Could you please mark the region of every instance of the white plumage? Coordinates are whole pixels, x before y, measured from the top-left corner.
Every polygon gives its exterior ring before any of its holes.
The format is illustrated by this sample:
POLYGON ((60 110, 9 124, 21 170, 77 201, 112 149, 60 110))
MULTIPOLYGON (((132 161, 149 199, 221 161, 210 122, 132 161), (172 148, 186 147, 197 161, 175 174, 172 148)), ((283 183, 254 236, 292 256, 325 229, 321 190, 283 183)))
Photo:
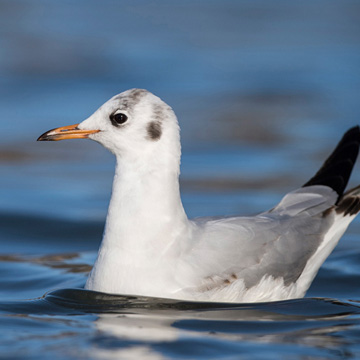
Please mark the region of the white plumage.
POLYGON ((86 289, 116 294, 140 295, 192 300, 238 302, 268 301, 295 298, 304 296, 321 265, 333 249, 360 208, 357 188, 342 195, 359 149, 360 137, 359 127, 351 129, 319 172, 303 187, 286 195, 273 209, 253 217, 204 218, 188 220, 181 202, 179 187, 179 171, 181 151, 178 122, 173 110, 160 99, 146 90, 132 89, 113 97, 82 123, 52 130, 41 136, 38 140, 59 140, 69 138, 90 138, 100 143, 114 153, 117 161, 112 194, 107 217, 105 231, 96 262, 86 284, 86 289))

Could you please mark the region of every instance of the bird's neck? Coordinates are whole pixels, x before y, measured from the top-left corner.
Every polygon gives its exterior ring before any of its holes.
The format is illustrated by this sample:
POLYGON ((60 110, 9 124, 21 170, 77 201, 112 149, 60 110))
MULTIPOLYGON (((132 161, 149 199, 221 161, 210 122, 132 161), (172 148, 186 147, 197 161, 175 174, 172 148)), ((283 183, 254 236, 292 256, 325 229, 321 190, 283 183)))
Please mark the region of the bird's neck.
POLYGON ((139 262, 143 261, 144 257, 156 259, 164 255, 168 251, 174 251, 174 242, 179 231, 186 227, 187 218, 183 208, 180 196, 178 175, 179 170, 166 167, 151 169, 145 163, 140 164, 136 162, 122 161, 118 159, 115 174, 111 199, 108 212, 102 246, 117 252, 123 261, 139 262))
POLYGON ((86 284, 85 288, 104 292, 160 296, 162 288, 168 291, 175 291, 177 285, 171 279, 173 275, 169 270, 173 264, 173 260, 178 257, 184 243, 182 240, 187 238, 191 228, 181 203, 178 176, 178 171, 171 166, 172 162, 167 166, 150 169, 146 163, 137 164, 136 162, 122 161, 118 159, 115 174, 112 194, 107 217, 104 235, 95 264, 86 284))

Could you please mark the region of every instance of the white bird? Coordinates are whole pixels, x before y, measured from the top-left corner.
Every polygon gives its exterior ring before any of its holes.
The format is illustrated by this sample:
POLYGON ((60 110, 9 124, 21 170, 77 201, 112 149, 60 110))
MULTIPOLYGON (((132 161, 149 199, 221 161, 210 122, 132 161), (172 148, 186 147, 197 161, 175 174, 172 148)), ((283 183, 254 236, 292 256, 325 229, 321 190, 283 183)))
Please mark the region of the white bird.
POLYGON ((178 122, 173 110, 159 98, 146 90, 131 89, 113 97, 99 108, 95 113, 81 123, 51 130, 40 136, 38 140, 57 140, 77 138, 88 138, 99 142, 116 156, 116 169, 103 238, 95 264, 86 282, 85 289, 108 293, 149 296, 188 300, 230 302, 250 302, 271 301, 303 297, 322 264, 334 248, 350 223, 360 210, 360 187, 344 192, 359 150, 360 132, 358 125, 346 133, 334 151, 314 177, 300 188, 285 195, 277 206, 256 216, 188 219, 182 205, 179 187, 179 173, 181 150, 178 122))

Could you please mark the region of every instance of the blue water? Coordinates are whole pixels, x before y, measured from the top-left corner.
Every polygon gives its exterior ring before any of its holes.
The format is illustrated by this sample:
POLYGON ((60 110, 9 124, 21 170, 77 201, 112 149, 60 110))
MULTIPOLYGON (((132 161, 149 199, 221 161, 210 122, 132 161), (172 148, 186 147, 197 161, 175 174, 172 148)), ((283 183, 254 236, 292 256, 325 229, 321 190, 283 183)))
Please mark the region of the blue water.
MULTIPOLYGON (((132 87, 146 88, 160 96, 173 107, 179 118, 183 148, 181 183, 184 206, 190 217, 212 215, 253 214, 272 207, 285 193, 305 183, 316 171, 346 129, 360 122, 360 3, 354 0, 328 0, 293 2, 283 0, 137 1, 88 1, 0 0, 0 349, 0 358, 13 359, 282 359, 354 359, 360 357, 360 246, 360 220, 355 220, 319 273, 305 299, 263 304, 221 304, 189 303, 150 298, 114 297, 80 290, 94 261, 103 229, 110 194, 114 163, 114 157, 97 144, 87 141, 36 143, 36 138, 47 129, 80 122, 111 96, 132 87)), ((357 165, 349 185, 360 184, 360 169, 357 165)))

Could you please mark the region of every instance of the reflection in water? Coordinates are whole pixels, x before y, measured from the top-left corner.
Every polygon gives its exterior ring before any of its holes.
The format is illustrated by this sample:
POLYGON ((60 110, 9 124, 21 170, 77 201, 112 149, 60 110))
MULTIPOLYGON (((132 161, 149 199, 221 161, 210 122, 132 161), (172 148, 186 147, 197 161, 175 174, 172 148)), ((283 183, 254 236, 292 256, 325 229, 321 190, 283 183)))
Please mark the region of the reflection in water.
MULTIPOLYGON (((103 341, 96 341, 95 353, 100 357, 123 356, 130 347, 132 355, 147 354, 152 358, 162 358, 165 347, 171 346, 176 348, 184 344, 184 339, 191 339, 191 343, 204 343, 215 351, 223 351, 223 347, 232 345, 241 348, 243 343, 284 345, 289 344, 303 345, 314 348, 340 349, 346 350, 349 343, 341 334, 355 326, 359 318, 360 308, 351 303, 322 299, 306 299, 258 304, 239 304, 225 303, 221 304, 192 302, 181 302, 174 300, 140 297, 114 296, 83 290, 67 289, 51 293, 45 298, 50 302, 67 307, 80 309, 85 312, 97 312, 98 316, 94 323, 103 341)), ((196 349, 190 347, 182 350, 185 355, 196 356, 196 349)))
MULTIPOLYGON (((152 316, 130 315, 101 314, 94 324, 99 332, 109 340, 100 345, 101 350, 99 353, 100 357, 106 354, 110 356, 115 355, 126 354, 130 347, 135 354, 147 350, 150 355, 161 358, 165 347, 178 348, 185 339, 191 339, 192 345, 197 342, 206 344, 205 346, 212 348, 213 352, 221 353, 226 346, 236 346, 241 348, 245 343, 282 345, 286 344, 299 345, 320 349, 325 348, 329 351, 342 348, 344 352, 348 344, 347 340, 338 334, 354 326, 349 320, 343 324, 337 325, 333 323, 325 324, 317 324, 317 323, 297 325, 290 321, 286 328, 279 322, 275 321, 269 326, 265 326, 260 322, 256 323, 257 331, 253 333, 248 333, 247 328, 248 324, 237 321, 230 325, 219 319, 215 327, 206 320, 193 320, 175 321, 168 316, 162 317, 157 314, 152 316), (298 326, 304 329, 295 331, 298 326), (148 345, 144 349, 144 343, 148 345), (108 344, 111 344, 110 350, 108 344)), ((196 350, 189 348, 182 349, 183 355, 196 356, 196 350)), ((224 314, 227 317, 225 309, 224 314)), ((185 317, 186 313, 181 315, 185 317)))

